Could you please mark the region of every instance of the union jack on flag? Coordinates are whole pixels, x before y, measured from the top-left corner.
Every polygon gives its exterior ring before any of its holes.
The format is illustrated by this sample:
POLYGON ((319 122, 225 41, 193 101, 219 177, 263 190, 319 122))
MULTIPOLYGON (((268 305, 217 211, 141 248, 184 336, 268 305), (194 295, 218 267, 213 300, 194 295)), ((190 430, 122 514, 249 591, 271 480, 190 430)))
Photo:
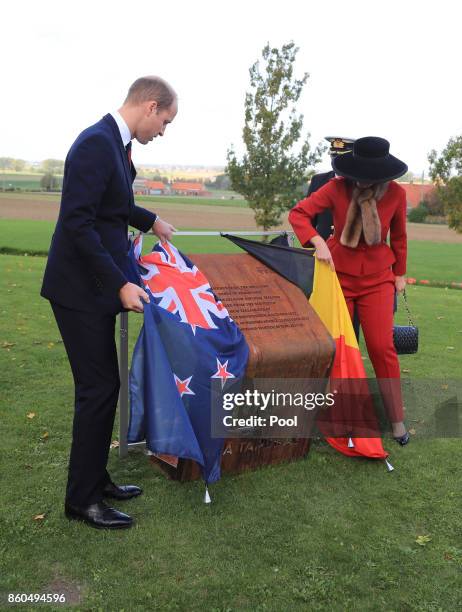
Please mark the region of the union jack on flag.
MULTIPOLYGON (((170 243, 165 243, 164 245, 158 244, 151 253, 143 257, 139 261, 145 271, 141 275, 142 280, 157 301, 159 306, 174 314, 178 314, 182 322, 190 325, 194 333, 196 326, 206 329, 218 329, 211 315, 221 319, 229 318, 228 312, 221 302, 215 297, 206 278, 199 269, 170 243)), ((135 249, 139 249, 139 240, 135 249)))
POLYGON ((130 374, 130 422, 128 436, 128 442, 146 440, 147 449, 158 454, 164 454, 196 460, 201 466, 204 479, 208 484, 219 479, 223 439, 211 438, 211 387, 216 378, 220 380, 222 389, 237 379, 243 378, 248 358, 248 347, 244 337, 224 306, 214 293, 206 277, 190 260, 170 243, 156 244, 150 254, 142 255, 142 238, 140 234, 132 243, 131 255, 138 268, 140 280, 150 297, 150 305, 144 304, 144 324, 135 346, 130 374))

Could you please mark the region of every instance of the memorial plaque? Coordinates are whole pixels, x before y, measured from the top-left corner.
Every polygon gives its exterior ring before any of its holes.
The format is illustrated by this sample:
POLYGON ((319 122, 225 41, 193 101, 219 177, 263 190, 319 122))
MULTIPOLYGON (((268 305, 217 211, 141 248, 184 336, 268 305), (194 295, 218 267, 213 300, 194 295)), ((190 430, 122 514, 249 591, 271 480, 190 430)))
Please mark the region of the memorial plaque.
POLYGON ((194 254, 189 257, 206 276, 215 292, 243 333, 249 346, 250 352, 246 375, 250 378, 322 378, 327 375, 335 350, 334 341, 300 289, 248 254, 220 254, 211 256, 207 254, 194 254))
MULTIPOLYGON (((335 343, 303 293, 299 288, 248 254, 192 254, 190 258, 206 276, 213 290, 243 333, 249 346, 249 359, 245 376, 250 379, 289 379, 293 378, 322 379, 327 377, 335 354, 335 343)), ((260 466, 298 459, 308 455, 310 439, 250 439, 229 439, 225 441, 222 460, 222 471, 235 473, 260 466)), ((194 461, 180 459, 173 465, 152 456, 151 461, 170 477, 179 480, 192 480, 200 477, 199 467, 194 461)))

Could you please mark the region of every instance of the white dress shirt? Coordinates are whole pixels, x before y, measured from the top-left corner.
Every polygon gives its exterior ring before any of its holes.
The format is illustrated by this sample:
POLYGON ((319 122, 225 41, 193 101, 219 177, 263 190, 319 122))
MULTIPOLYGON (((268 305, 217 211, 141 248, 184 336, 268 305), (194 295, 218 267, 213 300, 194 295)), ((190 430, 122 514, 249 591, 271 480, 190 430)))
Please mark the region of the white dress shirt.
POLYGON ((110 113, 116 122, 119 129, 122 140, 124 147, 128 146, 127 145, 132 139, 130 131, 125 121, 119 112, 115 110, 115 112, 110 113))

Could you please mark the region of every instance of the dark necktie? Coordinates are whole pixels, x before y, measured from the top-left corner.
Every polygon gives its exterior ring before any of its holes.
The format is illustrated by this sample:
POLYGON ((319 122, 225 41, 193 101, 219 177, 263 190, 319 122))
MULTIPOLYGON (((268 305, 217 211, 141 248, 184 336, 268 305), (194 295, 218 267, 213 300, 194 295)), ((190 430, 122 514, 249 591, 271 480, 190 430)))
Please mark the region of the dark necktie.
POLYGON ((125 148, 127 153, 128 163, 129 161, 129 166, 131 166, 131 149, 132 145, 131 140, 126 146, 125 148))

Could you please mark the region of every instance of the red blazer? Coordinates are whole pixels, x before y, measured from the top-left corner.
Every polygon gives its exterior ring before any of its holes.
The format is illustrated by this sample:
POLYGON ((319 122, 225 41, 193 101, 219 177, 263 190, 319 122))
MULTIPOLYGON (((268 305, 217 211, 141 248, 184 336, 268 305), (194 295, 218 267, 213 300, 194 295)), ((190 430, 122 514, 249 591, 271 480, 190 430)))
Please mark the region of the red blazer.
POLYGON ((339 241, 343 230, 352 192, 351 183, 342 177, 335 177, 317 191, 299 202, 289 213, 289 220, 298 238, 303 246, 308 246, 311 239, 318 234, 312 225, 313 217, 327 209, 331 209, 333 214, 334 234, 327 241, 336 269, 341 272, 355 276, 369 275, 391 267, 396 276, 404 275, 406 271, 407 243, 406 228, 406 198, 404 189, 396 182, 391 181, 385 194, 377 204, 377 209, 381 224, 381 243, 374 246, 367 245, 362 234, 357 248, 342 246, 339 241), (390 247, 386 242, 388 233, 390 233, 390 247))

